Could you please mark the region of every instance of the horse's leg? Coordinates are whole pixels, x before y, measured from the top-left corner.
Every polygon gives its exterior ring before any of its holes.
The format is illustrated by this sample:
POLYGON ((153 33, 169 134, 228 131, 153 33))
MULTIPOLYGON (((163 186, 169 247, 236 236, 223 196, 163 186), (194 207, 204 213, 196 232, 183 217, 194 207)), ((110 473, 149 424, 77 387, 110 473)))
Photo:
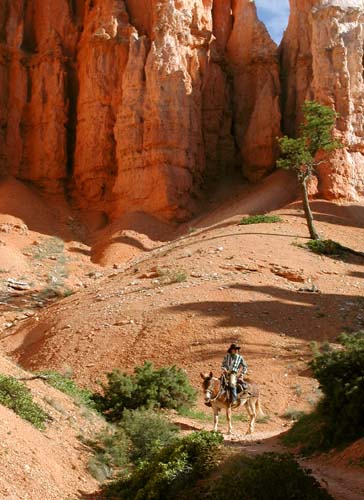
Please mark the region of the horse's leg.
POLYGON ((214 406, 213 405, 214 421, 214 425, 213 429, 216 433, 218 429, 218 421, 219 413, 220 409, 218 407, 214 406))
POLYGON ((246 433, 246 435, 251 435, 254 431, 256 416, 256 399, 254 399, 254 401, 250 399, 249 401, 248 399, 246 406, 248 414, 250 419, 248 429, 246 433))
POLYGON ((226 414, 228 425, 228 434, 232 434, 232 424, 231 411, 231 407, 230 405, 226 407, 226 414))

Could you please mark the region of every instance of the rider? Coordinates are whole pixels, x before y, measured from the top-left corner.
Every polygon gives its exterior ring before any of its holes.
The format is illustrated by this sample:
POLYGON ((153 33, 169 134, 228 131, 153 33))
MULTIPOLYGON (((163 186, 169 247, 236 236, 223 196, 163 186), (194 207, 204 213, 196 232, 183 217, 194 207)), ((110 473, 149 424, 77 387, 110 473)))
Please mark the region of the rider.
POLYGON ((227 353, 224 357, 222 365, 223 374, 227 374, 229 378, 229 385, 231 390, 232 402, 234 404, 237 400, 237 384, 238 372, 241 367, 241 374, 246 374, 248 368, 246 363, 244 359, 239 352, 241 348, 238 344, 232 343, 227 351, 227 353))

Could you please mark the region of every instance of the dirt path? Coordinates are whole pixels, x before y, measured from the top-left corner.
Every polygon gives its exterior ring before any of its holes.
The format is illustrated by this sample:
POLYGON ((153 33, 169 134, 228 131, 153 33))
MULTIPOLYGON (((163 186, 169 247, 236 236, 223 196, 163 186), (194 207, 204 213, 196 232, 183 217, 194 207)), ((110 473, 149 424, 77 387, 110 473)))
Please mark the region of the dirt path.
MULTIPOLYGON (((314 477, 325 487, 335 500, 363 500, 364 496, 364 477, 363 468, 358 466, 349 466, 349 464, 337 464, 332 462, 332 458, 330 454, 309 458, 298 458, 298 461, 303 468, 311 470, 314 477)), ((240 436, 235 438, 228 439, 228 443, 236 448, 240 448, 242 452, 252 456, 268 452, 284 453, 291 451, 281 445, 279 439, 279 434, 274 436, 273 433, 258 433, 252 438, 240 436), (273 435, 270 438, 269 434, 273 435)))
MULTIPOLYGON (((311 470, 313 475, 332 496, 336 500, 364 500, 364 474, 363 467, 358 465, 349 465, 353 460, 347 450, 345 453, 331 453, 309 458, 296 458, 303 468, 311 470)), ((226 447, 238 452, 253 456, 268 452, 281 453, 289 453, 293 451, 286 447, 281 443, 280 437, 283 432, 279 429, 267 431, 257 431, 252 436, 248 436, 241 432, 241 427, 231 435, 224 434, 224 443, 226 447)), ((212 415, 210 423, 204 425, 191 419, 178 417, 175 421, 181 428, 187 432, 204 429, 211 430, 212 426, 212 415)), ((357 456, 364 452, 364 440, 358 440, 352 447, 355 451, 355 455, 357 456)), ((221 427, 222 433, 224 430, 224 423, 221 427)))

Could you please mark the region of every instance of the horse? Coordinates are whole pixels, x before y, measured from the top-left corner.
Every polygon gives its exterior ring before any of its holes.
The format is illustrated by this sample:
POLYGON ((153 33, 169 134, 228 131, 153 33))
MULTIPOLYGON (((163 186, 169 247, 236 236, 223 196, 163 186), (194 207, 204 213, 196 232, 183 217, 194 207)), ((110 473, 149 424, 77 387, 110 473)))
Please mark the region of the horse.
POLYGON ((261 408, 258 386, 254 383, 245 382, 244 388, 238 383, 238 399, 236 403, 231 403, 230 392, 223 380, 213 376, 212 372, 208 375, 200 373, 203 380, 202 384, 205 400, 205 404, 212 407, 214 416, 214 426, 213 430, 217 432, 218 426, 218 418, 221 409, 225 408, 228 425, 228 434, 232 434, 231 410, 245 405, 250 419, 246 435, 254 433, 255 421, 257 417, 263 417, 264 414, 261 408))

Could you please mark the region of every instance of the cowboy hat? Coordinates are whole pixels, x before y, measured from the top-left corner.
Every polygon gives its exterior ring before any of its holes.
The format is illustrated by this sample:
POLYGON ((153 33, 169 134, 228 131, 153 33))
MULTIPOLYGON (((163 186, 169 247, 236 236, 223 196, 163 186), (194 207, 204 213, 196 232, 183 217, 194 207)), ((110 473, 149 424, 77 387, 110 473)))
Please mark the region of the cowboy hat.
POLYGON ((229 348, 227 352, 230 353, 231 353, 231 352, 233 349, 238 350, 242 349, 241 348, 237 343, 232 343, 229 348))

